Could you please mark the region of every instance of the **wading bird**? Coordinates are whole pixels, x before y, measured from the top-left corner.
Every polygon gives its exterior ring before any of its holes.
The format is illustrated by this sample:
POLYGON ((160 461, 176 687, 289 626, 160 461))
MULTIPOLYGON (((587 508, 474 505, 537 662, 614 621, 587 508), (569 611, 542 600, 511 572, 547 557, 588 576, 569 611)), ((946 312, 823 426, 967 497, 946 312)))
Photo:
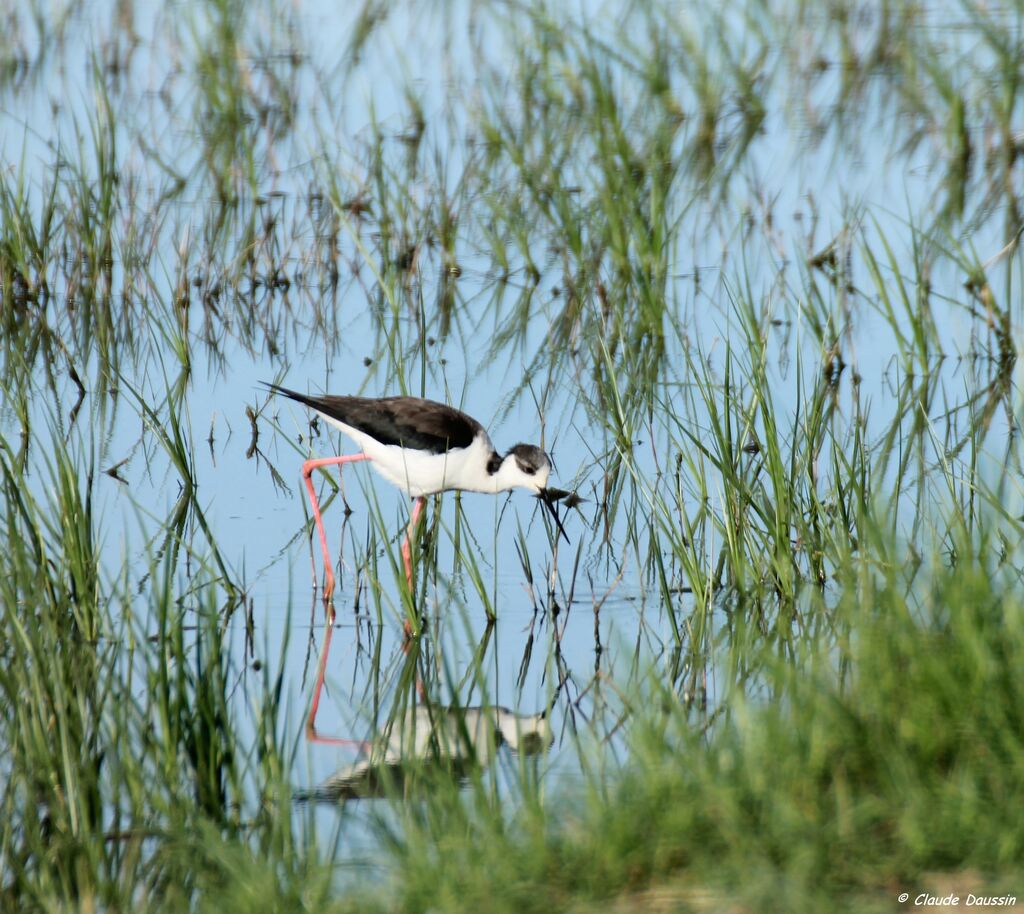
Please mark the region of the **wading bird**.
POLYGON ((303 464, 302 475, 310 500, 324 556, 326 575, 324 594, 329 600, 334 588, 332 563, 311 474, 318 468, 366 460, 386 479, 416 499, 403 543, 402 554, 407 583, 412 588, 410 543, 428 495, 454 490, 494 494, 515 488, 526 488, 541 500, 553 518, 560 534, 566 536, 554 504, 570 493, 546 488, 551 469, 551 459, 539 446, 517 443, 504 457, 498 454, 481 423, 455 408, 430 400, 411 397, 368 398, 330 395, 312 396, 268 383, 271 390, 307 406, 360 447, 362 453, 312 459, 303 464))
MULTIPOLYGON (((516 753, 536 755, 548 750, 555 739, 547 712, 530 715, 518 713, 503 707, 444 707, 429 703, 406 706, 394 719, 389 719, 371 740, 323 739, 335 745, 350 745, 361 749, 361 757, 340 769, 317 788, 299 795, 300 799, 343 803, 349 799, 382 797, 416 782, 414 775, 428 772, 448 774, 460 781, 490 765, 503 744, 516 753)), ((427 779, 420 785, 432 783, 427 779)))

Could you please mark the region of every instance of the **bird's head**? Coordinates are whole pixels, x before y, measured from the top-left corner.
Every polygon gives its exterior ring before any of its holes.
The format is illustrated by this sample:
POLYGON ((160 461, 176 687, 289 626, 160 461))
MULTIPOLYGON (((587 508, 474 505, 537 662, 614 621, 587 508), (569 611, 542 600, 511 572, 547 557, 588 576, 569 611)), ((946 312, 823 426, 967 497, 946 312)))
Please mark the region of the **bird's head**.
POLYGON ((501 707, 494 709, 494 720, 498 736, 512 751, 530 755, 536 755, 547 751, 554 741, 554 735, 546 712, 530 715, 520 714, 501 707))
POLYGON ((552 466, 550 458, 540 447, 526 444, 516 444, 503 458, 496 474, 497 489, 526 488, 537 495, 545 491, 552 466))
POLYGON ((547 485, 552 469, 552 461, 548 454, 537 446, 525 444, 516 444, 501 461, 494 475, 495 491, 501 491, 513 488, 524 488, 530 491, 542 502, 554 521, 560 535, 568 541, 555 504, 569 493, 554 489, 549 489, 547 485))

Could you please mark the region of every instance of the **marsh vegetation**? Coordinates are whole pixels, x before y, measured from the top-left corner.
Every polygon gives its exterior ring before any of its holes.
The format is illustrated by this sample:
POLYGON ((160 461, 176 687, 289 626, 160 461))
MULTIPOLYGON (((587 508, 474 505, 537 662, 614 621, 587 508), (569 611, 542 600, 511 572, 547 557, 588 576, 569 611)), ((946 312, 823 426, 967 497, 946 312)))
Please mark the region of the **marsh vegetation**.
POLYGON ((0 35, 0 667, 0 906, 11 910, 210 911, 895 910, 899 893, 1015 894, 1024 850, 1024 506, 1020 441, 1023 7, 976 2, 684 3, 358 3, 192 0, 173 5, 26 0, 11 7, 0 35), (269 398, 261 380, 319 392, 425 396, 455 404, 484 421, 499 447, 536 440, 554 454, 558 484, 583 499, 563 515, 568 544, 530 498, 444 495, 430 505, 409 589, 398 552, 408 505, 363 466, 316 479, 340 577, 331 629, 310 578, 318 550, 298 473, 303 460, 347 445, 299 408, 269 398), (331 642, 316 742, 304 730, 319 660, 331 642))

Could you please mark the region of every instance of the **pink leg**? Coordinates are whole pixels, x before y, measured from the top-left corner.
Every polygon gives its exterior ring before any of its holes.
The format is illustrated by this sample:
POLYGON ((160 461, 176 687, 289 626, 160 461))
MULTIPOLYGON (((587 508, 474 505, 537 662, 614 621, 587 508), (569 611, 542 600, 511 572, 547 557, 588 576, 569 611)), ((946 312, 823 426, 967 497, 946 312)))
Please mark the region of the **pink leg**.
POLYGON ((357 748, 364 753, 368 752, 373 744, 369 741, 322 736, 318 734, 315 723, 325 677, 326 666, 333 634, 333 622, 328 622, 325 631, 324 642, 319 659, 314 694, 306 727, 306 736, 309 741, 320 743, 357 748))
POLYGON ((402 548, 402 553, 405 571, 408 585, 411 591, 413 582, 412 578, 411 555, 411 540, 415 532, 417 523, 421 513, 425 505, 425 497, 422 496, 417 498, 406 533, 402 548))
POLYGON ((370 459, 366 454, 357 454, 307 460, 302 466, 302 475, 311 503, 315 521, 322 547, 325 565, 325 571, 326 579, 324 591, 324 597, 329 600, 333 592, 335 582, 332 569, 333 565, 328 547, 320 510, 314 487, 311 478, 313 471, 324 466, 341 465, 351 462, 357 462, 370 459))
POLYGON ((329 620, 325 630, 324 642, 318 663, 317 676, 314 690, 314 694, 306 728, 307 739, 318 743, 326 739, 318 736, 316 731, 315 722, 324 681, 327 660, 331 641, 333 634, 333 620, 329 620))
MULTIPOLYGON (((320 467, 360 461, 370 459, 364 454, 358 454, 308 460, 303 465, 303 477, 310 499, 324 555, 326 579, 324 596, 328 599, 333 592, 334 582, 331 560, 318 502, 311 479, 312 472, 320 467)), ((334 745, 356 745, 365 748, 370 744, 363 742, 318 735, 315 724, 325 677, 326 666, 333 634, 333 607, 329 607, 323 647, 318 665, 314 694, 306 727, 306 736, 309 741, 334 745)), ((402 555, 408 586, 412 589, 411 540, 426 502, 425 497, 418 497, 416 501, 402 546, 402 555)), ((411 638, 412 630, 407 620, 404 626, 406 639, 411 638)), ((417 693, 423 698, 422 682, 417 681, 417 693)))
MULTIPOLYGON (((407 583, 411 594, 413 586, 413 581, 411 561, 411 541, 416 531, 416 526, 425 504, 425 498, 421 496, 417 498, 402 546, 402 554, 407 583)), ((407 618, 403 624, 405 640, 406 645, 412 637, 413 631, 410 622, 407 618)))

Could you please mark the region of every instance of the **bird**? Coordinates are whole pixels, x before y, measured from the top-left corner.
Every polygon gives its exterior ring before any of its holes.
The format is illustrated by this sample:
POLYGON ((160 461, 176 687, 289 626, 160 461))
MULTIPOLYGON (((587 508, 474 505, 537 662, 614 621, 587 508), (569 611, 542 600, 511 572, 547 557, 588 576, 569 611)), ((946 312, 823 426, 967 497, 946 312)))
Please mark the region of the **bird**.
POLYGON ((449 774, 460 780, 490 765, 502 745, 525 755, 537 755, 551 748, 554 737, 548 713, 524 714, 499 706, 444 707, 430 702, 406 707, 378 730, 370 740, 322 739, 336 745, 352 745, 361 749, 361 757, 340 769, 318 787, 300 793, 297 799, 340 802, 351 799, 381 797, 401 788, 416 772, 435 771, 449 774))
POLYGON ((374 398, 351 396, 306 394, 264 381, 271 391, 308 407, 359 446, 361 453, 309 459, 303 463, 302 476, 309 496, 323 552, 326 574, 324 597, 329 601, 334 589, 334 576, 321 514, 311 476, 318 468, 368 460, 381 476, 416 499, 402 546, 403 566, 410 591, 412 587, 410 542, 428 495, 454 490, 494 494, 516 488, 525 488, 541 500, 553 518, 561 536, 566 537, 555 503, 570 493, 547 487, 552 468, 551 457, 539 446, 518 443, 503 456, 497 452, 481 422, 454 407, 427 399, 405 396, 374 398))

